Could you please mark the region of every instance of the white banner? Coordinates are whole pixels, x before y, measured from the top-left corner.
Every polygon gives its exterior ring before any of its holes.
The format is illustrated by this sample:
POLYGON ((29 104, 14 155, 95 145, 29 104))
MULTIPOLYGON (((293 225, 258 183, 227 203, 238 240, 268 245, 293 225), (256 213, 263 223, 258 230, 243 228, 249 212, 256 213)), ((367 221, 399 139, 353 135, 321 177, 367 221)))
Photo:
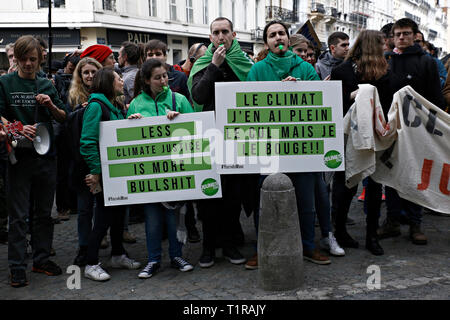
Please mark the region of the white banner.
POLYGON ((395 94, 388 116, 388 120, 386 124, 383 114, 380 115, 376 88, 369 85, 362 85, 355 103, 345 118, 345 129, 349 136, 346 146, 346 178, 349 186, 355 185, 362 179, 370 175, 377 182, 391 187, 397 190, 400 197, 436 211, 450 214, 450 190, 449 186, 450 166, 450 116, 425 99, 409 86, 402 89, 395 94), (374 118, 374 110, 379 110, 374 118), (363 118, 359 115, 370 115, 363 118))
POLYGON ((126 120, 102 122, 100 126, 100 148, 105 206, 178 201, 188 200, 218 198, 222 198, 220 176, 217 172, 214 162, 214 148, 210 148, 211 140, 215 127, 214 112, 204 112, 202 113, 181 114, 171 121, 166 116, 154 117, 149 117, 137 120, 126 120), (209 137, 207 131, 211 132, 209 137))
POLYGON ((219 173, 226 174, 260 173, 265 174, 280 172, 311 172, 344 171, 344 146, 341 81, 333 81, 281 82, 250 82, 216 83, 216 125, 221 134, 221 140, 216 153, 217 168, 219 173))

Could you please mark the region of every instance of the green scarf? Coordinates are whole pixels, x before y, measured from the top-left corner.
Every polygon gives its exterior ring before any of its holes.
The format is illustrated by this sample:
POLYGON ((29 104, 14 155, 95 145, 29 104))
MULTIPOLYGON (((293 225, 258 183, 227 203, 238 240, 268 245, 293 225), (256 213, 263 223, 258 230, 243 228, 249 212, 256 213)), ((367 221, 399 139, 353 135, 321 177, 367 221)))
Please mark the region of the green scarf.
MULTIPOLYGON (((246 81, 247 75, 254 63, 248 56, 247 54, 243 52, 237 40, 234 40, 231 47, 226 54, 226 61, 240 81, 246 81)), ((195 74, 207 67, 212 61, 213 55, 212 49, 215 44, 210 44, 210 45, 205 53, 205 55, 198 59, 193 66, 188 80, 188 87, 192 98, 192 87, 193 78, 195 74)), ((194 104, 194 110, 198 112, 202 111, 203 105, 198 104, 192 99, 194 104)))
POLYGON ((274 73, 281 79, 285 79, 289 75, 292 68, 298 64, 296 60, 297 56, 291 51, 288 51, 282 56, 275 54, 270 51, 266 59, 267 63, 271 65, 274 73))

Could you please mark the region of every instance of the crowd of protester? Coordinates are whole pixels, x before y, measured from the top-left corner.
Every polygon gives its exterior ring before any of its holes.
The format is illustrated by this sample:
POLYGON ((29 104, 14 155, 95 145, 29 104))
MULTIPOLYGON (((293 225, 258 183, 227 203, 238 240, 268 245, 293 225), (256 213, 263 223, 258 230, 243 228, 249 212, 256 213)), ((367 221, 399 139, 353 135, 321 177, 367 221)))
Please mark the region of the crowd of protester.
MULTIPOLYGON (((128 206, 105 207, 101 183, 101 166, 99 150, 99 122, 159 116, 175 119, 180 113, 216 111, 215 84, 219 82, 262 81, 314 81, 341 80, 344 116, 354 102, 359 84, 367 83, 377 87, 383 112, 386 118, 395 92, 408 85, 441 109, 446 109, 450 103, 450 84, 445 67, 437 57, 437 49, 425 40, 415 21, 405 18, 385 26, 380 30, 363 30, 351 46, 348 35, 342 32, 334 32, 328 39, 328 50, 322 52, 309 40, 300 34, 290 35, 287 27, 282 21, 271 21, 264 28, 264 49, 256 54, 241 49, 231 21, 220 16, 211 23, 210 45, 195 43, 189 50, 188 58, 172 66, 167 63, 168 46, 160 40, 152 40, 142 45, 127 41, 121 45, 117 60, 109 46, 95 45, 67 54, 63 61, 54 62, 49 69, 55 76, 49 77, 43 70, 47 48, 44 40, 22 35, 15 43, 5 46, 10 66, 0 76, 0 113, 3 122, 17 120, 23 122, 23 135, 33 138, 36 133, 38 123, 47 127, 51 138, 50 152, 41 156, 32 148, 16 148, 12 154, 7 148, 7 133, 0 129, 0 242, 7 243, 11 287, 27 286, 27 249, 31 247, 32 271, 52 276, 63 274, 61 268, 51 260, 54 224, 69 220, 72 214, 77 214, 78 250, 74 255, 74 264, 84 268, 85 277, 97 281, 106 281, 111 278, 99 259, 99 249, 111 246, 111 267, 133 270, 141 268, 141 264, 128 256, 122 242, 136 242, 136 237, 128 231, 128 225, 139 217, 144 222, 148 260, 137 276, 143 279, 152 277, 160 270, 163 239, 168 238, 171 266, 183 272, 192 270, 194 266, 183 258, 182 250, 183 244, 177 236, 175 208, 162 203, 128 206), (58 218, 52 219, 51 212, 55 199, 58 218)), ((304 259, 320 265, 331 264, 330 256, 345 257, 347 248, 359 248, 359 243, 347 232, 347 226, 356 223, 347 216, 358 187, 348 188, 345 183, 345 172, 336 172, 332 175, 314 172, 288 173, 295 187, 304 259), (319 245, 315 243, 316 216, 321 235, 319 245)), ((239 218, 243 208, 248 215, 253 214, 256 233, 259 219, 259 192, 266 175, 221 175, 223 198, 184 203, 188 242, 202 242, 203 248, 199 263, 200 268, 208 268, 214 265, 217 248, 221 248, 224 257, 234 264, 245 264, 246 270, 258 269, 258 256, 244 257, 238 248, 245 241, 239 218), (202 239, 196 227, 197 220, 202 222, 202 239)), ((383 255, 384 251, 379 240, 400 235, 400 224, 408 224, 412 244, 427 245, 427 238, 421 228, 423 207, 399 197, 395 189, 382 186, 369 177, 363 183, 364 209, 367 215, 365 248, 375 255, 383 255), (381 202, 385 199, 387 216, 383 224, 379 226, 381 202)))

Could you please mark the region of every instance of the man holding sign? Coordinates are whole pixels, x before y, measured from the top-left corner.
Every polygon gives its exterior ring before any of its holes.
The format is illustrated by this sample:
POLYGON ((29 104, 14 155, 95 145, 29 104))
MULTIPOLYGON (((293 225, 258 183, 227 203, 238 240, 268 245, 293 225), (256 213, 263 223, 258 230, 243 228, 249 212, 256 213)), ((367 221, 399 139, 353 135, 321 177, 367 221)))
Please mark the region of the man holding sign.
MULTIPOLYGON (((269 53, 267 57, 253 66, 248 75, 247 81, 311 81, 320 79, 312 66, 308 63, 304 61, 289 50, 289 33, 287 28, 281 21, 272 21, 266 25, 263 36, 264 42, 269 49, 269 53)), ((296 190, 297 204, 299 215, 303 247, 304 258, 309 261, 319 264, 330 264, 328 257, 321 255, 319 251, 315 250, 314 239, 314 230, 315 212, 314 201, 315 197, 314 193, 316 181, 321 178, 319 173, 292 173, 288 175, 291 179, 296 190)), ((257 265, 256 259, 253 259, 256 269, 257 265)))
MULTIPOLYGON (((236 34, 233 30, 233 23, 228 19, 221 17, 212 21, 210 29, 211 33, 210 38, 212 43, 208 48, 204 56, 197 60, 191 71, 188 84, 194 103, 196 111, 215 111, 215 82, 228 82, 245 81, 248 73, 253 64, 252 60, 245 55, 236 39, 236 34)), ((216 243, 223 248, 224 255, 231 263, 238 264, 244 263, 245 259, 237 249, 232 240, 232 232, 239 227, 239 219, 241 211, 241 204, 245 196, 243 186, 247 177, 231 176, 222 176, 223 199, 219 199, 199 201, 198 206, 199 212, 202 218, 203 228, 203 252, 199 263, 201 267, 211 267, 214 263, 214 259, 216 243)))

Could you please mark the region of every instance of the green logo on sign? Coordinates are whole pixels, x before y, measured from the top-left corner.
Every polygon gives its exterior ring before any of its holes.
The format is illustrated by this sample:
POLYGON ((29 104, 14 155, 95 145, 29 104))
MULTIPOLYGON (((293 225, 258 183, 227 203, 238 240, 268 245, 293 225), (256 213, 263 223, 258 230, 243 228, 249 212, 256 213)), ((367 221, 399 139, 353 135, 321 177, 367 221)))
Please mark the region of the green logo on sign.
POLYGON ((214 196, 219 190, 219 185, 215 179, 209 178, 202 182, 202 191, 205 195, 210 196, 214 196))
POLYGON ((342 156, 338 151, 332 150, 333 151, 329 151, 324 157, 324 162, 327 167, 331 169, 335 169, 339 167, 342 163, 343 159, 342 160, 342 156))

